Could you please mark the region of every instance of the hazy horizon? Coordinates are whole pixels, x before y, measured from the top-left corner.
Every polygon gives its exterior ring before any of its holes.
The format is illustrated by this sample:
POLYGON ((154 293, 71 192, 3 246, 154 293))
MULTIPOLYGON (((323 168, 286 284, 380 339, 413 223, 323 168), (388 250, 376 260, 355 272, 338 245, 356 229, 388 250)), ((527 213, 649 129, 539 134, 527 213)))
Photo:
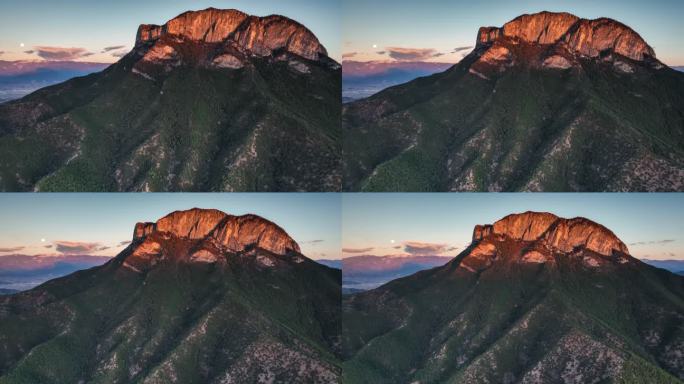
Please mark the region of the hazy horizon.
POLYGON ((192 10, 199 10, 211 7, 227 9, 232 8, 257 16, 279 14, 290 18, 302 24, 312 31, 326 48, 333 59, 341 62, 340 24, 339 15, 341 11, 340 1, 334 0, 317 1, 295 0, 284 2, 275 0, 245 1, 200 0, 191 2, 176 0, 169 1, 155 0, 140 2, 129 0, 106 3, 77 0, 64 3, 45 0, 27 0, 0 6, 3 16, 3 22, 0 26, 0 60, 14 61, 46 58, 47 62, 59 57, 70 60, 104 63, 113 63, 133 47, 138 26, 142 24, 163 24, 181 13, 192 10))
POLYGON ((684 231, 684 197, 680 194, 602 194, 580 193, 499 193, 419 194, 403 193, 399 194, 344 194, 343 199, 343 234, 342 238, 343 256, 366 255, 382 256, 397 255, 456 256, 471 242, 472 230, 476 224, 491 224, 509 214, 530 211, 547 211, 566 218, 585 217, 603 225, 615 233, 628 247, 632 256, 657 260, 675 259, 684 261, 684 240, 681 236, 684 231))
POLYGON ((312 193, 296 194, 261 193, 257 194, 232 193, 228 194, 191 193, 137 194, 103 193, 25 194, 5 194, 0 201, 0 210, 3 214, 0 224, 0 256, 13 254, 36 255, 79 255, 114 256, 127 246, 137 222, 153 222, 174 211, 197 207, 218 209, 233 215, 255 214, 272 221, 283 228, 300 246, 304 255, 313 259, 340 259, 340 211, 341 197, 337 195, 312 193))
POLYGON ((657 0, 650 2, 624 1, 612 0, 601 2, 585 0, 570 2, 559 0, 548 1, 538 0, 513 1, 497 0, 486 2, 446 2, 435 0, 417 3, 406 0, 393 1, 385 0, 370 2, 362 0, 349 0, 344 2, 342 28, 344 40, 342 56, 343 60, 368 61, 382 59, 456 63, 473 48, 479 27, 488 26, 500 26, 520 15, 544 11, 573 13, 578 17, 592 19, 603 17, 612 18, 629 26, 642 36, 655 50, 657 57, 663 62, 671 66, 684 66, 684 50, 679 39, 684 32, 684 27, 679 20, 684 8, 684 3, 672 0, 657 0))

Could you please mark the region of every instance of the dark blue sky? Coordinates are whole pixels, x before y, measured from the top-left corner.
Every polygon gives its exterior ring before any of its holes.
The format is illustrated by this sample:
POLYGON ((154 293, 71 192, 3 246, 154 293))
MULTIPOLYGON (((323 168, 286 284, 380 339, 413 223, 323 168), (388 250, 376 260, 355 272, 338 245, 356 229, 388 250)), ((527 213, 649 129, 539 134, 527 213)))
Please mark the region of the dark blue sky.
POLYGON ((72 48, 83 48, 96 54, 83 59, 91 61, 112 62, 116 60, 111 54, 102 53, 103 48, 122 45, 130 49, 134 43, 137 27, 141 24, 162 24, 186 10, 197 10, 209 7, 222 8, 235 8, 254 15, 282 14, 298 21, 313 31, 334 59, 340 59, 340 0, 334 0, 130 0, 103 1, 83 0, 1 0, 0 5, 0 53, 0 60, 34 59, 38 57, 22 53, 37 46, 72 48))
POLYGON ((477 224, 490 224, 509 214, 527 211, 544 211, 568 218, 580 216, 588 218, 609 228, 625 243, 634 257, 661 259, 684 259, 684 194, 679 193, 661 194, 635 193, 622 194, 614 193, 449 193, 425 194, 345 194, 342 201, 343 211, 343 247, 355 250, 373 248, 365 253, 380 254, 401 254, 404 248, 396 248, 406 242, 418 242, 428 244, 444 244, 445 248, 458 247, 447 254, 456 255, 471 241, 473 227, 477 224))
POLYGON ((300 245, 304 254, 312 258, 340 258, 341 195, 337 194, 295 193, 254 193, 250 194, 232 193, 162 193, 146 194, 142 193, 42 194, 24 193, 12 194, 0 192, 0 255, 15 253, 22 254, 52 254, 55 248, 44 248, 59 242, 70 242, 88 244, 98 244, 109 249, 96 253, 109 256, 117 254, 123 247, 120 243, 131 239, 135 223, 143 221, 153 222, 173 211, 194 208, 212 208, 236 215, 251 213, 267 218, 284 228, 300 245))
MULTIPOLYGON (((353 60, 388 59, 374 53, 390 47, 399 47, 421 49, 434 49, 438 52, 451 52, 454 48, 474 45, 478 28, 482 26, 500 26, 522 14, 543 11, 569 12, 584 18, 610 17, 626 24, 638 32, 655 50, 658 57, 668 65, 684 65, 684 45, 681 41, 684 31, 682 20, 684 13, 684 1, 680 0, 523 0, 453 0, 449 1, 443 0, 343 0, 343 53, 357 52, 353 60)), ((461 53, 436 57, 431 61, 455 62, 461 59, 461 53)))

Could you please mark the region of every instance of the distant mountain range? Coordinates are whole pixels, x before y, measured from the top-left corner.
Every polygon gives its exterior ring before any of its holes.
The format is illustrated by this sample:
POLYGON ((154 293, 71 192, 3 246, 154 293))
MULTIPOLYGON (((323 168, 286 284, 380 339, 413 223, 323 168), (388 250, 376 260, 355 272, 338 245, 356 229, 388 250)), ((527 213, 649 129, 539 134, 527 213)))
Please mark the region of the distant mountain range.
POLYGON ((322 259, 317 259, 315 261, 326 266, 337 269, 342 269, 342 260, 322 259))
POLYGON ((97 63, 66 61, 4 61, 0 60, 0 103, 20 98, 38 89, 66 81, 75 77, 84 76, 94 72, 98 72, 104 69, 110 65, 105 63, 97 63))
POLYGON ((138 223, 134 228, 132 243, 118 255, 103 265, 47 282, 31 290, 8 296, 0 296, 0 383, 259 383, 333 383, 339 381, 341 272, 310 260, 300 253, 299 245, 278 225, 255 215, 234 216, 215 210, 194 209, 174 212, 153 223, 138 223))
POLYGON ((327 55, 327 51, 312 32, 300 23, 282 16, 255 17, 239 11, 210 8, 181 14, 164 25, 140 25, 134 48, 119 61, 103 71, 39 90, 21 99, 0 104, 0 191, 337 191, 341 189, 341 66, 327 55))
POLYGON ((478 31, 475 49, 457 64, 443 72, 388 88, 368 98, 345 104, 343 108, 344 150, 344 191, 547 191, 684 191, 684 74, 661 63, 655 56, 655 51, 634 30, 617 21, 604 18, 589 21, 567 13, 541 12, 518 17, 501 27, 483 27, 478 31))
POLYGON ((607 228, 584 218, 563 219, 549 213, 527 212, 508 216, 490 225, 479 225, 474 228, 471 245, 446 265, 394 280, 378 288, 343 297, 343 382, 347 384, 364 383, 600 383, 680 383, 684 376, 681 354, 684 343, 684 277, 648 265, 631 256, 626 245, 607 228))
MULTIPOLYGON (((452 260, 454 257, 444 256, 382 256, 364 255, 344 258, 343 260, 317 260, 317 262, 333 267, 342 269, 343 277, 342 284, 344 293, 356 293, 376 288, 392 280, 411 275, 417 272, 441 266, 452 260)), ((640 259, 640 261, 658 268, 664 269, 677 274, 684 275, 684 260, 658 260, 640 259)))
POLYGON ((410 275, 419 271, 432 268, 446 264, 453 257, 441 256, 384 256, 362 255, 360 256, 347 257, 342 260, 343 289, 347 292, 357 292, 375 288, 392 280, 410 275))
POLYGON ((342 93, 343 101, 347 102, 367 97, 372 95, 388 87, 404 83, 420 77, 426 76, 443 71, 453 66, 453 63, 417 62, 391 61, 371 61, 367 62, 351 61, 343 61, 342 66, 342 93))
POLYGON ((30 289, 49 280, 64 276, 80 270, 91 268, 103 264, 111 259, 110 257, 81 255, 47 256, 11 255, 0 256, 0 289, 8 289, 19 291, 30 289))
POLYGON ((641 259, 641 261, 648 264, 658 268, 664 269, 677 274, 684 275, 684 260, 659 260, 641 259))

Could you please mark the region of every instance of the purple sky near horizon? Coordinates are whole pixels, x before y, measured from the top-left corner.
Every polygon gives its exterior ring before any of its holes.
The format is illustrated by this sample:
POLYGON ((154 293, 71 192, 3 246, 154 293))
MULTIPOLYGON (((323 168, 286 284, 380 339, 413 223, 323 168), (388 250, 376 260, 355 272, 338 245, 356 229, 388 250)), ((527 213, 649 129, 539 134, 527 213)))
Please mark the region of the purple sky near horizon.
POLYGON ((551 212, 562 217, 584 216, 611 229, 629 248, 632 255, 640 258, 684 260, 684 194, 540 193, 423 193, 367 194, 267 193, 251 194, 229 193, 188 194, 180 193, 156 194, 115 193, 75 194, 6 194, 0 194, 0 255, 17 254, 87 254, 113 256, 123 249, 130 240, 135 222, 156 220, 175 210, 198 207, 219 209, 232 214, 254 213, 273 221, 283 227, 301 246, 304 254, 315 259, 338 259, 342 257, 365 254, 378 255, 440 255, 455 256, 469 244, 473 227, 477 224, 492 223, 508 214, 530 210, 551 212))
POLYGON ((632 255, 639 258, 684 260, 684 194, 678 193, 466 193, 375 194, 363 193, 359 194, 344 194, 342 198, 342 237, 343 257, 359 255, 438 255, 455 256, 471 243, 472 229, 478 224, 491 224, 509 214, 527 211, 547 211, 566 218, 583 216, 605 226, 616 234, 628 247, 632 255))
POLYGON ((300 193, 157 193, 152 194, 136 193, 66 193, 62 194, 2 193, 0 197, 0 256, 12 254, 41 255, 85 254, 90 255, 113 256, 119 253, 131 239, 136 222, 153 222, 174 211, 196 207, 218 209, 234 215, 253 213, 273 221, 287 231, 289 235, 299 243, 303 254, 313 259, 336 259, 340 257, 341 196, 336 194, 300 193))
POLYGON ((475 42, 477 32, 480 26, 500 26, 522 14, 544 11, 568 12, 587 19, 607 17, 617 20, 629 26, 637 32, 654 48, 659 59, 670 66, 684 65, 684 45, 680 42, 684 32, 684 23, 680 22, 684 10, 684 2, 680 0, 654 0, 646 2, 639 0, 521 0, 517 1, 499 0, 474 1, 458 0, 453 1, 433 0, 416 1, 408 0, 344 0, 342 9, 343 59, 348 60, 366 61, 379 60, 391 61, 402 60, 412 60, 454 63, 460 61, 463 55, 469 53, 475 42))
POLYGON ((322 0, 318 1, 302 0, 147 0, 143 1, 129 0, 106 1, 75 0, 63 1, 41 0, 8 0, 0 2, 0 60, 38 60, 42 58, 111 63, 118 60, 118 55, 127 53, 133 46, 137 29, 140 24, 162 24, 187 10, 201 10, 209 7, 238 9, 253 15, 262 16, 280 14, 300 22, 312 31, 326 48, 333 59, 341 61, 341 21, 339 17, 341 10, 341 0, 322 0))

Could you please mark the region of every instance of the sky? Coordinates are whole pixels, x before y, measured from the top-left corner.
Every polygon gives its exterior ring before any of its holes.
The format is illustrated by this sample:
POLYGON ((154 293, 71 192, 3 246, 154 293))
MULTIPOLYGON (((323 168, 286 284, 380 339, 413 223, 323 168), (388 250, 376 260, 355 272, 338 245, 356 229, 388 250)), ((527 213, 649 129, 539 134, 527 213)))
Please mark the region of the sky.
POLYGON ((374 194, 344 194, 342 198, 342 236, 343 256, 348 257, 356 255, 412 255, 416 256, 435 255, 456 256, 470 243, 474 226, 478 224, 491 224, 509 214, 527 211, 547 211, 566 218, 581 216, 603 225, 614 232, 628 247, 632 256, 640 258, 684 260, 684 194, 678 193, 665 194, 645 193, 616 194, 612 193, 587 194, 581 193, 469 193, 374 194))
POLYGON ((292 193, 261 193, 243 194, 239 193, 189 194, 183 193, 153 194, 131 193, 59 194, 1 193, 0 201, 0 256, 12 254, 45 255, 80 254, 114 256, 126 246, 123 242, 130 242, 136 222, 153 222, 174 211, 194 208, 213 208, 235 215, 253 213, 270 220, 282 227, 300 245, 303 254, 313 259, 340 259, 341 237, 341 198, 340 194, 292 193))
POLYGON ((115 56, 129 51, 133 46, 137 29, 140 24, 162 24, 185 11, 205 9, 209 7, 238 9, 250 14, 260 16, 279 14, 289 17, 303 24, 313 32, 327 49, 331 57, 339 61, 341 57, 341 5, 340 0, 146 0, 124 0, 108 1, 74 0, 57 1, 51 0, 0 0, 0 60, 35 60, 43 58, 67 57, 80 61, 113 62, 119 59, 115 56))
POLYGON ((482 26, 500 26, 522 14, 543 11, 565 11, 584 18, 610 17, 627 25, 636 31, 655 49, 657 57, 663 62, 671 66, 684 65, 684 44, 680 43, 684 32, 682 20, 684 13, 684 1, 680 0, 515 0, 484 0, 480 1, 464 0, 445 1, 441 0, 343 0, 343 59, 348 60, 368 61, 373 60, 413 60, 447 62, 458 62, 474 45, 478 29, 482 26))

